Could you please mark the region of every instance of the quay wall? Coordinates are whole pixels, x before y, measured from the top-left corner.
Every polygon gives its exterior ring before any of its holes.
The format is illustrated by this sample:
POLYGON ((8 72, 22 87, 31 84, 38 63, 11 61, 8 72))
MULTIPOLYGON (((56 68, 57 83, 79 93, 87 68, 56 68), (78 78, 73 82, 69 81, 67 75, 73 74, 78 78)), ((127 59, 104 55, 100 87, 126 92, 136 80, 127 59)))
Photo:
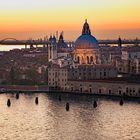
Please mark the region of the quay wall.
POLYGON ((31 86, 21 85, 0 85, 0 92, 13 91, 49 91, 49 90, 48 86, 44 85, 39 85, 41 86, 35 85, 31 86))
POLYGON ((88 94, 108 95, 119 96, 125 96, 136 97, 140 97, 140 83, 132 83, 112 81, 100 81, 96 80, 94 81, 68 81, 68 85, 67 89, 63 89, 66 91, 73 92, 79 93, 77 92, 88 94))

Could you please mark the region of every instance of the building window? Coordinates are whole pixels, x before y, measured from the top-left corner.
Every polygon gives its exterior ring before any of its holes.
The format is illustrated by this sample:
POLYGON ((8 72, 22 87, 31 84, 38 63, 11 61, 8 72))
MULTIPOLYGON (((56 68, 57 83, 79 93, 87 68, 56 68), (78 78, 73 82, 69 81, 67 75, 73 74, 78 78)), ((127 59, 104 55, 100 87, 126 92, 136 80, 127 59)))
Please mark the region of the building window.
POLYGON ((88 74, 89 72, 89 75, 91 75, 91 71, 89 70, 88 74))
POLYGON ((128 93, 128 86, 126 89, 126 93, 128 93))
POLYGON ((55 72, 55 77, 57 77, 57 72, 55 72))
POLYGON ((92 64, 93 60, 93 56, 90 57, 90 61, 92 64))
POLYGON ((109 94, 111 94, 111 90, 109 90, 109 94))
POLYGON ((77 60, 79 64, 80 62, 80 57, 78 55, 77 60))
POLYGON ((89 87, 92 87, 92 85, 89 85, 89 87))
POLYGON ((87 64, 90 64, 89 56, 87 56, 87 64))
POLYGON ((90 87, 90 93, 92 93, 92 89, 90 87))
POLYGON ((120 91, 122 90, 119 90, 119 94, 120 96, 122 92, 120 91))

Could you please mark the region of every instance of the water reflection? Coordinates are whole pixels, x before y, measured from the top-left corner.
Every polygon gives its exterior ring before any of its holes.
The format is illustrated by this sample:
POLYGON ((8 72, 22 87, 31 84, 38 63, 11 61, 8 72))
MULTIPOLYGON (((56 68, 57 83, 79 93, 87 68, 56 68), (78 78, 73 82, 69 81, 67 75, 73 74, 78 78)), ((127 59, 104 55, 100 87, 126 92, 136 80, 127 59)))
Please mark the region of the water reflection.
POLYGON ((125 102, 123 106, 119 106, 119 101, 115 101, 103 99, 98 99, 98 104, 97 108, 93 108, 93 103, 94 99, 93 97, 77 96, 61 95, 62 101, 59 101, 59 95, 35 94, 19 94, 19 100, 15 99, 15 94, 1 94, 0 97, 0 138, 3 140, 12 139, 16 140, 20 139, 20 140, 24 139, 31 140, 35 139, 44 140, 79 140, 83 139, 88 140, 98 139, 105 140, 120 139, 124 140, 131 139, 140 139, 140 105, 136 102, 125 102), (65 110, 65 106, 68 101, 70 104, 70 111, 68 112, 65 110), (11 100, 11 106, 9 109, 6 104, 9 97, 11 100), (35 98, 38 97, 39 101, 38 105, 35 104, 35 98))

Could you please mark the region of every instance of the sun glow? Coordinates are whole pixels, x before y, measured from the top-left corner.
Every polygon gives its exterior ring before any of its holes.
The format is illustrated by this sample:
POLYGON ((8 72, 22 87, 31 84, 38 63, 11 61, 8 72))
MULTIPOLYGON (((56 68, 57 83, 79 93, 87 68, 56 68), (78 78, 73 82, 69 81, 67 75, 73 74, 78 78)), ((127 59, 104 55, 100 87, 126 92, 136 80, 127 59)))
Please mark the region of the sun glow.
POLYGON ((74 39, 76 35, 81 33, 81 28, 85 18, 88 18, 89 23, 91 27, 92 32, 96 34, 98 38, 108 38, 108 37, 112 38, 112 34, 117 30, 118 35, 122 34, 121 35, 125 37, 133 38, 140 35, 139 30, 140 32, 140 10, 139 8, 140 4, 140 0, 117 0, 119 1, 105 0, 96 1, 90 0, 73 0, 69 1, 63 0, 23 0, 25 1, 17 0, 5 0, 1 2, 0 9, 0 16, 1 20, 0 25, 0 30, 1 34, 0 38, 3 38, 5 34, 7 36, 9 32, 10 37, 12 33, 19 38, 19 32, 23 34, 29 34, 23 37, 26 38, 33 35, 33 36, 39 37, 41 32, 43 35, 52 33, 56 31, 62 31, 66 32, 66 39, 74 39), (124 34, 124 30, 130 33, 128 34, 124 34), (33 31, 35 33, 34 36, 33 31))

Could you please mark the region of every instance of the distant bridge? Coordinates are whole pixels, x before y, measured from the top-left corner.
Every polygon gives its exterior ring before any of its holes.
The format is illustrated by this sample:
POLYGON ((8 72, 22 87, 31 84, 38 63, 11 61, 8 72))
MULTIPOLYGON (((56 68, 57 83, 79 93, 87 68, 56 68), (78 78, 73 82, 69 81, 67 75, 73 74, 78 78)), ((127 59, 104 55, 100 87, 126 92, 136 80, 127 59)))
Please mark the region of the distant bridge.
POLYGON ((7 40, 9 40, 20 41, 15 38, 5 38, 0 41, 3 42, 7 40))
MULTIPOLYGON (((15 38, 6 38, 1 40, 0 41, 0 45, 43 45, 48 43, 48 41, 42 40, 18 40, 15 38)), ((118 44, 118 40, 99 40, 98 42, 100 43, 98 44, 105 45, 118 44)), ((140 40, 136 39, 138 40, 122 40, 122 44, 140 44, 140 40)), ((66 43, 71 44, 75 43, 71 41, 66 41, 66 43)))
POLYGON ((1 40, 0 39, 0 44, 3 45, 40 45, 48 43, 47 41, 37 40, 18 40, 15 38, 5 38, 1 40))

